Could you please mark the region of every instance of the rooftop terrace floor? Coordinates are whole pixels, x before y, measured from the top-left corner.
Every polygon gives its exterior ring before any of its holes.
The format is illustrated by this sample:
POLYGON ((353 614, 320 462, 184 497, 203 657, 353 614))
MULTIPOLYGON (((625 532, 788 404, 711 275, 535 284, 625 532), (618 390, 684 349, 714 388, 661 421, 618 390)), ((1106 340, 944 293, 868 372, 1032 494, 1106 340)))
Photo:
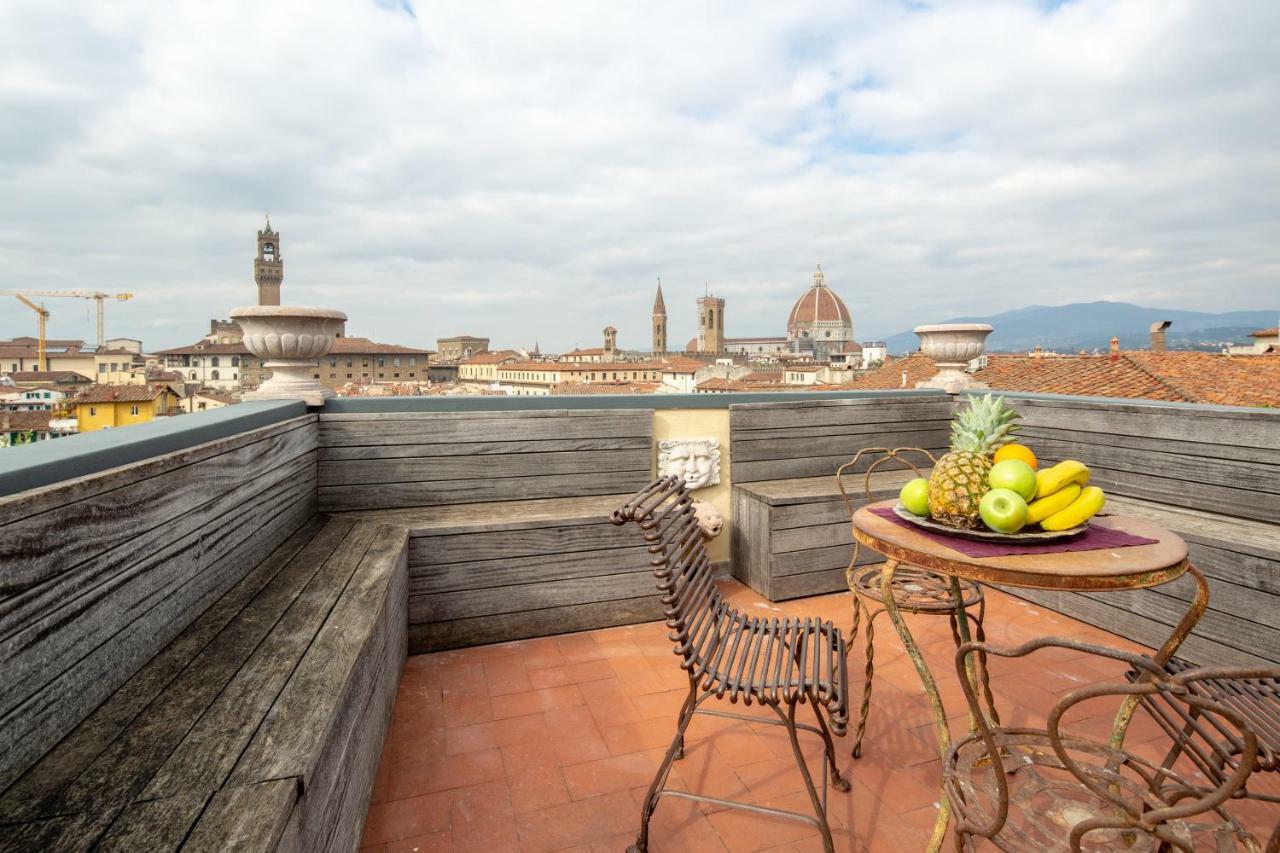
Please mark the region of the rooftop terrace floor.
MULTIPOLYGON (((688 688, 661 623, 650 623, 409 657, 364 829, 362 852, 449 851, 620 853, 635 839, 643 796, 674 733, 675 717, 688 688)), ((877 619, 874 693, 863 758, 851 759, 852 734, 836 742, 842 774, 853 781, 851 793, 830 792, 830 818, 837 851, 923 850, 937 813, 939 760, 928 707, 916 674, 886 619, 877 619)), ((690 726, 685 757, 673 768, 672 784, 703 793, 809 813, 809 805, 783 728, 698 716, 690 726)), ((652 821, 651 850, 700 852, 821 851, 818 833, 806 824, 664 797, 652 821)), ((1122 665, 1052 648, 1023 659, 993 661, 992 684, 1005 724, 1040 725, 1064 692, 1087 683, 1121 679, 1122 665)), ((1113 635, 998 591, 989 590, 986 629, 989 642, 1012 645, 1037 636, 1059 635, 1136 651, 1142 648, 1113 635)), ((965 705, 952 662, 954 649, 946 618, 920 616, 907 618, 939 680, 956 737, 966 731, 965 705)), ((736 582, 723 581, 722 591, 748 611, 821 616, 847 628, 851 611, 847 593, 772 604, 736 582)), ((1109 735, 1116 701, 1072 709, 1069 731, 1099 739, 1109 735)), ((1149 717, 1136 716, 1127 744, 1158 762, 1167 742, 1149 717)), ((1274 806, 1238 802, 1231 809, 1265 839, 1277 817, 1274 806)), ((863 657, 860 640, 849 659, 852 709, 859 703, 863 657)), ((819 770, 820 740, 805 738, 812 769, 819 770)), ((765 708, 732 708, 765 715, 765 708)), ((1269 779, 1259 788, 1280 792, 1269 779)))

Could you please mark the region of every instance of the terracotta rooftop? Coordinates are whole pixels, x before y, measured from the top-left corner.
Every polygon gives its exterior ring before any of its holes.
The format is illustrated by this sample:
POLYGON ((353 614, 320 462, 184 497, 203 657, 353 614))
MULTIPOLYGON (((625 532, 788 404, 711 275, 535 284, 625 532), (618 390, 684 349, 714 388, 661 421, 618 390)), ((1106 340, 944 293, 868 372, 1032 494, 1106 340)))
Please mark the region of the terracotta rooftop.
POLYGON ((594 382, 558 383, 552 386, 551 391, 552 395, 598 395, 621 394, 651 394, 656 391, 660 383, 650 382, 623 382, 594 382))
MULTIPOLYGON (((1280 405, 1280 358, 1273 356, 1234 356, 1212 353, 1172 351, 1162 352, 1124 351, 1114 355, 1042 355, 988 354, 986 367, 973 374, 977 380, 997 390, 1114 397, 1249 406, 1280 405)), ((937 373, 932 360, 919 353, 891 360, 835 388, 862 390, 909 388, 937 373)))
POLYGON ((500 350, 484 352, 458 362, 465 365, 478 365, 499 364, 507 360, 519 359, 519 353, 511 350, 500 350))
POLYGON ((75 403, 140 402, 153 400, 168 392, 164 385, 137 385, 97 384, 83 390, 75 399, 75 403))
POLYGON ((851 316, 847 307, 841 298, 826 285, 824 275, 819 265, 815 273, 811 287, 794 305, 789 317, 787 327, 789 331, 799 327, 817 322, 840 323, 851 323, 851 316))
POLYGON ((159 356, 168 355, 182 355, 186 354, 197 355, 209 354, 214 355, 252 355, 242 342, 228 343, 212 343, 204 340, 200 340, 191 345, 158 351, 154 354, 159 356))
POLYGON ((363 337, 341 337, 336 339, 330 354, 360 354, 429 355, 434 351, 392 344, 379 343, 363 337))
POLYGON ((74 371, 19 371, 7 374, 16 384, 39 382, 68 383, 92 383, 91 379, 74 371))
POLYGON ((0 435, 15 431, 25 431, 48 432, 52 413, 46 411, 10 411, 0 412, 0 435))

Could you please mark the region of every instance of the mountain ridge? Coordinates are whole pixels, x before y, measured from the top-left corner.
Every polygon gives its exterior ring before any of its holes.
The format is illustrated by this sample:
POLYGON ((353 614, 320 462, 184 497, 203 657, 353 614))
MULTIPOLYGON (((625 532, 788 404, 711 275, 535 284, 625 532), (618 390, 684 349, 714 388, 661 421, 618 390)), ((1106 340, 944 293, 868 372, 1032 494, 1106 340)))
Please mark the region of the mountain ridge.
MULTIPOLYGON (((987 343, 988 352, 1026 352, 1040 346, 1047 351, 1076 352, 1083 350, 1106 350, 1113 336, 1118 337, 1123 349, 1146 349, 1149 345, 1149 327, 1153 322, 1169 320, 1173 324, 1165 335, 1169 349, 1193 349, 1219 351, 1224 342, 1246 343, 1250 332, 1275 325, 1280 317, 1280 310, 1252 310, 1217 313, 1164 308, 1150 308, 1129 303, 1100 300, 1056 306, 1034 305, 986 316, 967 316, 948 319, 944 323, 987 323, 995 328, 987 343)), ((886 338, 889 353, 896 355, 917 351, 918 337, 908 330, 886 338)))

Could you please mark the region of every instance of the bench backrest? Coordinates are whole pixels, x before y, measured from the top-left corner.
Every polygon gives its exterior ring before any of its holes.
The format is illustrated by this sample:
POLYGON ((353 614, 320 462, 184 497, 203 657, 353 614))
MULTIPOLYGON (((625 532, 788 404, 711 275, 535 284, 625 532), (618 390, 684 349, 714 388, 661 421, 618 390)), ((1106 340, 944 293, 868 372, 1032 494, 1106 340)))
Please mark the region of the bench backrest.
POLYGON ((695 512, 692 497, 679 478, 667 477, 655 481, 613 512, 611 519, 615 525, 637 522, 648 545, 657 585, 662 595, 665 617, 678 653, 688 666, 700 648, 716 641, 718 616, 727 610, 726 603, 718 591, 695 512))
POLYGON ((947 449, 953 400, 946 394, 918 397, 868 397, 839 400, 744 404, 730 406, 731 454, 731 477, 734 484, 829 475, 864 447, 920 447, 936 453, 947 449))
MULTIPOLYGON (((1010 400, 1023 416, 1021 434, 1043 459, 1053 462, 1072 457, 1088 464, 1095 482, 1112 494, 1231 516, 1274 522, 1280 518, 1280 411, 1185 405, 1164 405, 1138 401, 1098 400, 1059 398, 1023 398, 1015 396, 1010 400)), ((966 396, 957 397, 957 406, 968 405, 966 396)))
POLYGON ((321 510, 329 512, 629 493, 644 486, 652 477, 653 409, 614 409, 610 410, 536 410, 480 412, 398 412, 321 414, 320 432, 319 499, 321 510))

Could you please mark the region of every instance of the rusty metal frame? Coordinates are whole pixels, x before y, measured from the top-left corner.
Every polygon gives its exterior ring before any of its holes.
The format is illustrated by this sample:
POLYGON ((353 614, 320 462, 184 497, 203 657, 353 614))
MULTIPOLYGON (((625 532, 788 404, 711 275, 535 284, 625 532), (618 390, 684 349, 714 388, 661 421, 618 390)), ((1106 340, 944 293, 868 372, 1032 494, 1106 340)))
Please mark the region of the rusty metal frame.
MULTIPOLYGON (((860 759, 870 707, 874 674, 874 621, 882 613, 886 613, 897 628, 901 613, 948 616, 956 647, 969 640, 969 620, 973 621, 977 639, 984 640, 985 598, 980 584, 897 562, 886 580, 877 566, 857 567, 860 545, 855 527, 853 531, 854 547, 845 575, 848 588, 853 596, 853 616, 847 647, 852 648, 860 629, 865 631, 863 690, 852 756, 860 759)), ((868 505, 872 502, 871 479, 877 468, 892 463, 911 469, 919 478, 925 475, 911 457, 918 455, 928 460, 931 468, 938 461, 927 449, 911 447, 887 448, 863 448, 836 470, 836 483, 850 517, 851 528, 857 507, 843 483, 848 469, 855 468, 863 458, 877 457, 866 467, 863 482, 863 494, 868 505)), ((914 661, 920 653, 908 631, 902 643, 914 661)), ((980 666, 975 673, 989 695, 991 689, 984 668, 980 666)))
MULTIPOLYGON (((958 649, 955 664, 977 729, 944 754, 943 789, 957 812, 957 845, 969 849, 975 837, 985 838, 1002 850, 1053 849, 1080 851, 1087 835, 1107 846, 1131 848, 1141 835, 1162 849, 1192 850, 1192 831, 1210 831, 1220 846, 1238 841, 1248 850, 1264 849, 1223 806, 1243 791, 1260 753, 1259 741, 1247 718, 1230 705, 1207 698, 1200 684, 1254 678, 1280 678, 1280 667, 1190 667, 1173 674, 1151 658, 1062 638, 1045 637, 1012 648, 969 642, 958 649), (976 691, 964 673, 976 653, 1016 659, 1047 647, 1065 648, 1127 663, 1134 674, 1127 682, 1095 684, 1070 691, 1052 709, 1044 729, 989 726, 976 691), (1178 747, 1192 748, 1201 759, 1237 759, 1230 773, 1222 772, 1210 788, 1175 770, 1171 759, 1157 765, 1109 743, 1097 743, 1062 733, 1062 716, 1080 702, 1107 696, 1122 697, 1122 706, 1134 698, 1144 704, 1157 701, 1178 710, 1184 725, 1164 729, 1178 747), (1188 824, 1192 816, 1209 816, 1213 823, 1188 824)), ((1268 853, 1280 848, 1280 823, 1265 844, 1268 853)))
POLYGON ((635 522, 644 533, 674 650, 689 678, 689 690, 677 718, 676 732, 643 801, 639 835, 628 851, 647 853, 650 819, 662 797, 674 797, 808 823, 819 830, 826 852, 835 851, 827 816, 828 785, 844 792, 851 788, 836 766, 832 734, 845 735, 848 722, 846 644, 837 627, 811 618, 766 619, 744 615, 729 604, 716 587, 691 497, 682 480, 670 476, 651 483, 610 515, 615 526, 635 522), (785 727, 814 814, 808 815, 666 787, 672 764, 683 757, 686 731, 697 713, 785 727), (801 730, 818 735, 825 743, 820 795, 798 740, 801 730), (701 707, 712 698, 768 706, 778 720, 701 707), (817 726, 796 722, 797 705, 808 703, 814 711, 817 726))

